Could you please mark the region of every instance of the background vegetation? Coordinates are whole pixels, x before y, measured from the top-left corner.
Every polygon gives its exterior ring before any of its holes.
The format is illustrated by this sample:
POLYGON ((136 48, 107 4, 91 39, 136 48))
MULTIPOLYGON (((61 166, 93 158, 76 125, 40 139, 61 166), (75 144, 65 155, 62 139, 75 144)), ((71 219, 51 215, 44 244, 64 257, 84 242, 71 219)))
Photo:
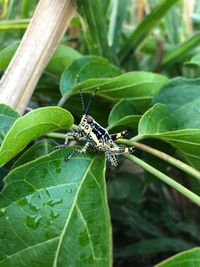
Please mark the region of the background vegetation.
MULTIPOLYGON (((113 250, 113 266, 171 266, 200 266, 199 260, 200 252, 198 248, 200 240, 199 218, 200 194, 200 107, 200 45, 200 1, 162 0, 136 0, 85 1, 77 0, 78 14, 72 20, 70 26, 41 77, 26 110, 27 115, 21 116, 8 106, 0 103, 0 173, 2 192, 0 199, 0 266, 66 266, 66 262, 71 266, 99 266, 111 266, 111 250, 113 250), (76 74, 80 75, 86 103, 96 87, 100 88, 92 104, 90 115, 111 133, 129 129, 129 139, 117 141, 119 145, 128 145, 137 147, 134 155, 120 158, 120 166, 115 169, 106 168, 106 187, 105 184, 105 160, 103 155, 96 155, 91 151, 84 155, 78 155, 67 163, 62 160, 77 144, 73 142, 65 149, 53 152, 56 143, 63 143, 65 129, 75 129, 81 118, 82 112, 76 79, 76 74), (181 251, 182 253, 164 262, 160 262, 181 251), (111 224, 113 245, 111 239, 111 224)), ((16 50, 32 16, 38 2, 33 0, 9 1, 0 0, 0 72, 2 76, 16 50)))

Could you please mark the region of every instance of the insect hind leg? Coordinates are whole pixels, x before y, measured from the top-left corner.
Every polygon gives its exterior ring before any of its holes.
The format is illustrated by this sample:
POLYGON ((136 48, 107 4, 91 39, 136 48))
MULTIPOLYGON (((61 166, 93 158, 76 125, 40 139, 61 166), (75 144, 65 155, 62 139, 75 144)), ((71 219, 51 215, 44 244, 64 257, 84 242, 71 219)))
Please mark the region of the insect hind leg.
POLYGON ((135 149, 134 147, 113 147, 115 148, 110 148, 106 151, 106 155, 118 155, 128 153, 132 153, 136 150, 135 149))
POLYGON ((106 155, 106 159, 107 161, 111 168, 112 167, 117 167, 119 162, 118 161, 117 156, 113 155, 106 155))

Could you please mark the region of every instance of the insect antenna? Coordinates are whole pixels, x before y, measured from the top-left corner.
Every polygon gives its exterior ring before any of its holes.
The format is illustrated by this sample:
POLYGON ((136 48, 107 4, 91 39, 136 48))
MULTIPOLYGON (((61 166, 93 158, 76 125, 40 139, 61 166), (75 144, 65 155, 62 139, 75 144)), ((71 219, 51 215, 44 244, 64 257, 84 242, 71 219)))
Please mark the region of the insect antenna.
POLYGON ((97 87, 95 91, 93 93, 89 100, 88 105, 86 109, 85 114, 87 115, 91 106, 92 100, 96 94, 96 93, 99 89, 99 87, 97 87))
POLYGON ((77 74, 77 82, 79 86, 80 90, 81 105, 82 105, 83 114, 86 114, 84 101, 82 89, 80 78, 79 74, 78 76, 77 74))

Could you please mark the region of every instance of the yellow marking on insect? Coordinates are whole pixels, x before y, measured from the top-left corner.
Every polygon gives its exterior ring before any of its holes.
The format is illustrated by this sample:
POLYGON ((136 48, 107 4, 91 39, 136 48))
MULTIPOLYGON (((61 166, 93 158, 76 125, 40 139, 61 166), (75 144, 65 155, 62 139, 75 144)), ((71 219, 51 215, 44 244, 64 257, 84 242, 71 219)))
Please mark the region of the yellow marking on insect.
POLYGON ((127 153, 129 152, 129 148, 127 146, 125 149, 124 147, 124 152, 127 153))
POLYGON ((91 131, 90 135, 93 141, 98 145, 100 145, 100 143, 96 135, 92 132, 91 131))
POLYGON ((116 139, 118 139, 122 137, 122 134, 121 133, 117 133, 116 139))

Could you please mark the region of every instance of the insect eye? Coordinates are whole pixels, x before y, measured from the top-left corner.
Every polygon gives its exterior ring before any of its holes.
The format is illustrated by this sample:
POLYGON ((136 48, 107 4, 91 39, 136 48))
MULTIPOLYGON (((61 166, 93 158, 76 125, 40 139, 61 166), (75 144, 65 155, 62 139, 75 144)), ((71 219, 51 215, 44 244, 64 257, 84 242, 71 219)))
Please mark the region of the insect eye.
POLYGON ((93 122, 94 121, 90 118, 87 118, 87 123, 89 124, 93 122))
POLYGON ((89 128, 88 124, 87 126, 86 124, 85 129, 88 130, 89 128))

